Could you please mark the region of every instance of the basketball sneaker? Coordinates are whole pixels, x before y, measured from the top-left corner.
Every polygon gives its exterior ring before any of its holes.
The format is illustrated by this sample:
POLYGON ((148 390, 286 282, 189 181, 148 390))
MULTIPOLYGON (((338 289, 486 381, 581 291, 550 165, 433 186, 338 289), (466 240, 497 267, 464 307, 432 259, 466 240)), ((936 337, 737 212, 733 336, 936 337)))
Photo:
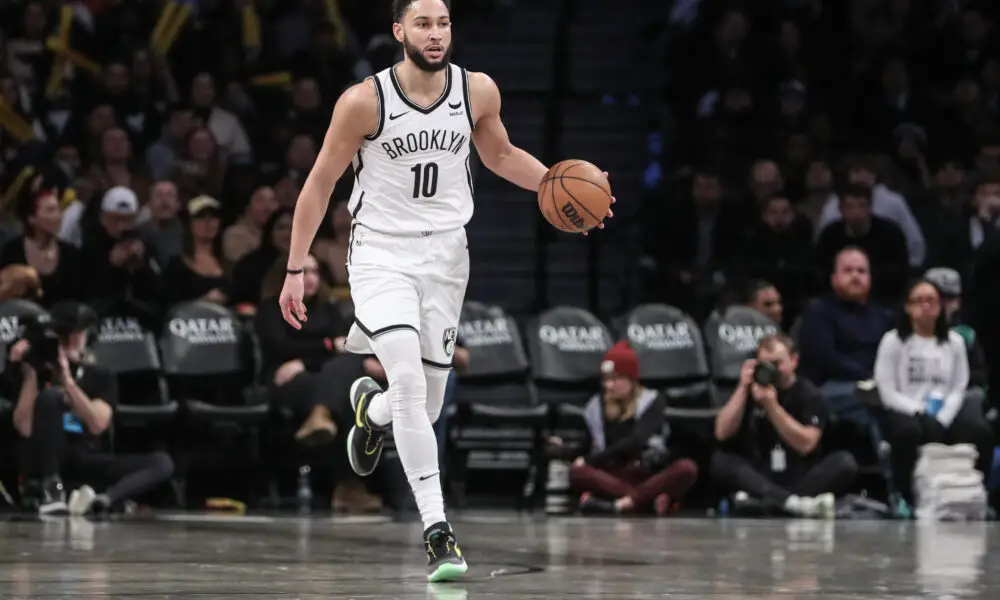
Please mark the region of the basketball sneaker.
POLYGON ((358 379, 352 384, 350 392, 351 401, 355 414, 355 422, 348 435, 347 448, 350 465, 356 474, 360 476, 366 476, 372 473, 377 466, 381 456, 388 427, 375 425, 368 419, 368 408, 372 399, 384 390, 370 377, 365 376, 358 379))
POLYGON ((468 568, 458 544, 453 531, 447 522, 440 522, 427 529, 424 533, 425 547, 428 559, 428 573, 427 578, 430 583, 454 579, 467 572, 468 568))

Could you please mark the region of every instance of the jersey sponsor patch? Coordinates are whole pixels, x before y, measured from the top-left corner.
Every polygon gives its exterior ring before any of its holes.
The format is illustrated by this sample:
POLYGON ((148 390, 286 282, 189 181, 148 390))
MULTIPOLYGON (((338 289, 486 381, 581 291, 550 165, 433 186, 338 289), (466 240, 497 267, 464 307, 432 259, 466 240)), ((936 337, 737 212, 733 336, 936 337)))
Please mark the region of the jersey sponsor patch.
POLYGON ((457 327, 446 328, 443 335, 443 348, 446 355, 450 357, 454 354, 457 337, 457 327))

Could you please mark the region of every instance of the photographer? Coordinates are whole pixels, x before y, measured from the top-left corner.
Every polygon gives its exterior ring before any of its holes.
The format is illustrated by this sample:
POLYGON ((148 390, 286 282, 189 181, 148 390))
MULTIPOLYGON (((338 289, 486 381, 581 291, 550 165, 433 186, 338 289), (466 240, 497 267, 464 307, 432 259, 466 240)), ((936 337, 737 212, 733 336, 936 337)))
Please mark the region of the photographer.
POLYGON ((820 392, 807 381, 797 377, 798 356, 793 341, 783 333, 762 338, 758 347, 757 359, 744 362, 738 387, 716 417, 715 436, 724 446, 712 457, 712 478, 717 487, 730 491, 741 491, 770 508, 778 508, 792 515, 807 517, 832 517, 835 509, 833 494, 846 489, 854 482, 859 467, 853 457, 845 451, 821 456, 820 444, 827 418, 820 392))
POLYGON ((173 471, 173 463, 166 453, 117 456, 100 451, 100 436, 111 426, 114 407, 117 401, 117 385, 112 373, 89 362, 86 352, 89 330, 97 324, 97 314, 81 303, 67 302, 53 306, 50 317, 41 317, 25 324, 23 336, 10 349, 8 372, 16 381, 19 391, 13 417, 14 426, 23 439, 21 458, 22 475, 27 479, 40 479, 42 497, 39 510, 43 514, 71 513, 75 514, 104 513, 121 501, 151 489, 169 479, 173 471), (81 483, 98 480, 114 484, 99 496, 88 484, 73 492, 68 507, 60 474, 81 483))

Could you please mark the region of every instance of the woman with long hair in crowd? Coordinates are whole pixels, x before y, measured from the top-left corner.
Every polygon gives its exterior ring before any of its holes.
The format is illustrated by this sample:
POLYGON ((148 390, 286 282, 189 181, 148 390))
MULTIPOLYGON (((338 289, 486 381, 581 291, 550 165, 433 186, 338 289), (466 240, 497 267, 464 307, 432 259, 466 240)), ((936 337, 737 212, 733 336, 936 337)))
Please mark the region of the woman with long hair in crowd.
POLYGON ((232 301, 242 313, 243 309, 240 305, 255 305, 261 300, 261 283, 272 268, 276 260, 287 253, 290 245, 293 209, 281 208, 273 212, 262 230, 260 246, 246 255, 234 266, 233 277, 233 290, 232 301))
POLYGON ((665 401, 657 391, 645 388, 639 381, 639 362, 635 351, 625 342, 619 342, 608 351, 601 364, 603 391, 593 397, 586 406, 584 414, 589 439, 583 448, 568 448, 560 438, 550 438, 550 456, 574 461, 570 470, 570 486, 581 494, 580 507, 585 512, 617 514, 651 510, 659 516, 666 515, 678 505, 697 478, 697 466, 692 460, 684 458, 672 460, 663 438, 665 401))
MULTIPOLYGON (((310 311, 310 320, 301 330, 290 329, 284 322, 277 302, 269 301, 277 298, 284 280, 283 257, 279 258, 265 278, 262 288, 262 296, 266 301, 262 302, 256 316, 256 329, 260 338, 265 366, 265 375, 281 404, 294 406, 297 410, 312 394, 312 373, 319 371, 327 361, 344 351, 344 340, 349 328, 338 307, 329 300, 329 286, 322 280, 319 264, 313 255, 309 255, 304 264, 304 302, 310 311)), ((318 445, 331 442, 337 430, 326 406, 312 406, 310 402, 302 411, 306 417, 296 436, 297 440, 308 445, 318 445)))
POLYGON ((882 403, 886 410, 882 416, 883 426, 892 448, 893 473, 903 494, 912 500, 913 474, 920 446, 930 443, 959 444, 974 444, 979 453, 976 469, 988 476, 993 454, 993 436, 979 403, 966 401, 966 390, 969 380, 969 365, 964 341, 958 333, 950 330, 942 306, 942 296, 937 286, 924 278, 910 284, 905 295, 903 312, 898 327, 883 336, 877 353, 874 375, 882 403))
POLYGON ((16 264, 28 265, 33 268, 39 277, 44 294, 39 301, 44 305, 50 306, 60 301, 78 298, 80 294, 80 278, 83 273, 79 251, 71 245, 58 239, 62 220, 60 203, 54 190, 43 189, 25 197, 18 207, 18 213, 24 227, 24 234, 11 240, 0 249, 0 267, 16 264))
MULTIPOLYGON (((284 282, 287 256, 283 255, 276 259, 262 286, 262 299, 256 317, 256 328, 261 342, 265 375, 277 404, 288 407, 301 422, 295 436, 296 441, 307 446, 331 445, 339 436, 342 441, 354 420, 348 394, 351 383, 363 374, 385 376, 375 358, 345 353, 344 343, 350 324, 343 318, 340 308, 331 300, 331 290, 321 275, 321 265, 311 253, 303 264, 304 303, 309 311, 310 317, 300 330, 289 328, 283 319, 277 297, 284 282)), ((349 469, 345 467, 338 478, 333 500, 334 510, 368 511, 381 509, 383 503, 377 496, 370 494, 349 469)), ((337 453, 346 458, 346 452, 337 453)))
POLYGON ((170 303, 177 303, 198 300, 204 300, 225 305, 229 299, 229 282, 227 265, 222 255, 221 246, 221 204, 211 196, 199 196, 189 202, 187 208, 187 222, 184 231, 182 254, 171 259, 164 276, 170 303))

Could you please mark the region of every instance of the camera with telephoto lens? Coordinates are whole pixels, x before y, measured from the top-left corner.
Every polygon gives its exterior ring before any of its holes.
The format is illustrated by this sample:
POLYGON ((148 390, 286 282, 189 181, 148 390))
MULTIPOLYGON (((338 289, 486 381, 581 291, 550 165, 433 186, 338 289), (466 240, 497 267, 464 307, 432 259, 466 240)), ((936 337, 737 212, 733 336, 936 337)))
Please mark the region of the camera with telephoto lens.
POLYGON ((42 314, 23 318, 21 338, 29 343, 29 347, 22 360, 27 364, 32 367, 41 379, 47 380, 55 373, 58 365, 60 336, 52 317, 46 314, 42 314))
POLYGON ((772 362, 762 361, 756 364, 754 368, 752 377, 754 382, 762 386, 772 386, 777 383, 779 376, 779 372, 776 364, 772 362))

